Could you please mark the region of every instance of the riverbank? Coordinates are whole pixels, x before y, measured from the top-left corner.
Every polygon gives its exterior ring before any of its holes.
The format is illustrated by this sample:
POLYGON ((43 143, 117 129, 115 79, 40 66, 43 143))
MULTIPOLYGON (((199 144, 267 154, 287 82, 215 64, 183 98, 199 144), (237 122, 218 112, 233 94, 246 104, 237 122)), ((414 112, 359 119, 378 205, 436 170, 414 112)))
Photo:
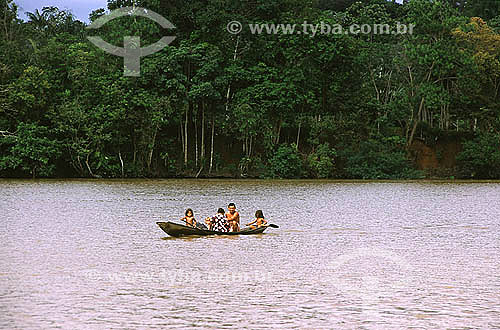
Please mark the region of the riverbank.
POLYGON ((398 180, 371 180, 349 179, 271 179, 249 178, 193 178, 186 177, 182 178, 34 178, 0 178, 0 182, 22 182, 27 183, 75 182, 116 183, 124 183, 147 182, 153 183, 182 182, 202 182, 225 183, 229 184, 234 183, 279 183, 297 183, 302 182, 306 183, 327 184, 374 184, 378 183, 385 184, 465 184, 500 184, 500 180, 482 180, 446 179, 420 179, 398 180))

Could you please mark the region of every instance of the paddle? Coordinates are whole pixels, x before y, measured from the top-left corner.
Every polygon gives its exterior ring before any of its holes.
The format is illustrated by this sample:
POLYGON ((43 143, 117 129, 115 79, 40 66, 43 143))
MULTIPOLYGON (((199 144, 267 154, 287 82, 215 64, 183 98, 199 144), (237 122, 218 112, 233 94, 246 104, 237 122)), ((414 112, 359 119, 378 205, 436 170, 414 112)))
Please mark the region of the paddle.
POLYGON ((273 224, 266 224, 268 225, 263 225, 263 227, 280 228, 278 227, 280 226, 273 224))

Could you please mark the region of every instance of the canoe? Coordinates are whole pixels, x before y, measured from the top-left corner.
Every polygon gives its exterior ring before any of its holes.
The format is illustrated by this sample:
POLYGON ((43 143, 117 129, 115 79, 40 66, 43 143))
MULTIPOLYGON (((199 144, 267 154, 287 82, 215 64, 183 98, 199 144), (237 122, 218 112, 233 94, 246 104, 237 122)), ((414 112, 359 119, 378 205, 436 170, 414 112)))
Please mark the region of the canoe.
POLYGON ((156 222, 159 227, 166 233, 171 236, 175 237, 186 236, 199 236, 222 235, 247 235, 260 234, 264 232, 268 227, 262 227, 254 229, 247 228, 243 229, 238 232, 223 232, 206 230, 187 226, 171 222, 156 222))

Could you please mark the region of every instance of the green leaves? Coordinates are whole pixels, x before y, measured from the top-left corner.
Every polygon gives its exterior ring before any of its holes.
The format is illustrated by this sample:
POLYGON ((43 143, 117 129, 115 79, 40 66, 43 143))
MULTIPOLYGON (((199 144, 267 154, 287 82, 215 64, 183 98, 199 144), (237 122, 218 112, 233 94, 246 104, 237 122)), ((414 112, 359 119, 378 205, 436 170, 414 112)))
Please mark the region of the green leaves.
POLYGON ((465 142, 463 151, 457 156, 457 158, 460 174, 463 178, 482 179, 496 179, 500 178, 500 133, 483 132, 478 134, 473 140, 465 142))
POLYGON ((37 176, 47 177, 53 175, 55 170, 55 162, 61 154, 61 143, 52 137, 48 128, 34 124, 30 124, 20 123, 17 127, 14 139, 7 155, 0 157, 0 170, 10 169, 17 170, 21 170, 32 175, 33 178, 37 176))
POLYGON ((422 177, 422 173, 414 169, 411 165, 402 146, 398 142, 399 139, 387 138, 389 139, 370 139, 360 142, 358 147, 352 146, 343 150, 340 155, 346 162, 345 170, 348 178, 357 179, 413 179, 422 177))
MULTIPOLYGON (((491 19, 496 5, 469 0, 464 8, 462 2, 415 0, 402 4, 381 0, 359 1, 258 1, 182 0, 108 1, 109 10, 133 4, 156 11, 176 25, 175 31, 165 31, 157 24, 143 17, 124 17, 111 21, 92 33, 119 47, 125 36, 141 36, 141 46, 149 45, 165 35, 176 35, 177 39, 159 52, 141 59, 141 77, 123 77, 123 59, 106 53, 90 44, 85 38, 84 26, 66 10, 48 6, 28 14, 30 22, 24 23, 17 18, 17 6, 8 0, 0 8, 0 132, 16 132, 17 138, 8 135, 0 139, 1 175, 68 175, 109 177, 126 176, 203 175, 212 168, 233 168, 235 174, 252 176, 266 173, 271 177, 300 177, 399 178, 420 177, 408 159, 413 139, 443 134, 450 130, 496 132, 500 129, 499 109, 500 87, 498 17, 491 19), (393 27, 399 23, 415 24, 414 33, 405 35, 373 34, 251 34, 248 23, 295 25, 300 30, 304 21, 316 25, 386 24, 393 27), (229 34, 225 26, 232 20, 239 20, 245 28, 239 35, 229 34), (465 17, 473 12, 485 15, 484 19, 465 17)), ((496 159, 475 160, 474 150, 495 155, 493 138, 480 136, 464 150, 463 167, 469 176, 496 159)), ((91 12, 92 21, 104 14, 105 10, 91 12)))
POLYGON ((307 164, 310 171, 313 177, 323 179, 330 178, 334 175, 335 163, 334 159, 337 155, 336 150, 330 147, 329 143, 325 143, 318 146, 316 150, 309 155, 307 159, 307 164))
POLYGON ((269 176, 272 178, 298 178, 302 177, 304 169, 303 161, 296 149, 293 145, 287 145, 283 144, 278 147, 276 151, 272 157, 269 161, 269 176))

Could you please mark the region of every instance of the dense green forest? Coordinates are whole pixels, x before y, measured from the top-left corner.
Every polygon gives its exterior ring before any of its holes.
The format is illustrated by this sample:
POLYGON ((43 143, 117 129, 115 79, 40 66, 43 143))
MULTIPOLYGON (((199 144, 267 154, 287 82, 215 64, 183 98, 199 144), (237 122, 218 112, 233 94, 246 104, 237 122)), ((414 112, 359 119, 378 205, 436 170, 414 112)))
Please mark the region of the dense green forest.
POLYGON ((407 179, 434 176, 464 178, 500 178, 500 1, 471 0, 465 1, 412 0, 400 4, 394 1, 304 0, 109 0, 107 9, 98 9, 89 14, 91 22, 113 9, 134 5, 155 11, 174 24, 176 29, 166 30, 156 23, 143 17, 124 17, 110 21, 98 30, 89 30, 69 12, 55 7, 46 7, 27 14, 28 21, 21 20, 13 0, 1 0, 0 9, 0 177, 228 177, 386 179, 407 179), (231 34, 226 30, 227 23, 235 20, 244 23, 318 23, 339 24, 346 27, 352 24, 415 24, 414 34, 324 34, 320 35, 254 34, 246 27, 240 34, 231 34), (142 45, 152 44, 164 36, 176 35, 175 41, 159 52, 141 59, 141 77, 125 77, 123 58, 103 52, 86 39, 96 34, 115 46, 123 46, 124 36, 140 36, 142 45), (437 166, 430 167, 420 161, 424 149, 432 153, 437 166))

